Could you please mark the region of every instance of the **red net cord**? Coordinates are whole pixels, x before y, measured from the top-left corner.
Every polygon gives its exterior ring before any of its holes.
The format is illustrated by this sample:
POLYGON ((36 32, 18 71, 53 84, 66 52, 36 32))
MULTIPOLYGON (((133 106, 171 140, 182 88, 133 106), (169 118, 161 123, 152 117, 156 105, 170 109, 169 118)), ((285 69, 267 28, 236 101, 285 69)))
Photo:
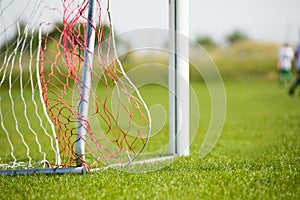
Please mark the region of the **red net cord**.
MULTIPOLYGON (((150 125, 149 113, 145 104, 134 86, 124 73, 122 67, 117 59, 114 39, 112 25, 110 21, 108 2, 103 2, 99 0, 95 2, 96 10, 96 25, 92 27, 96 34, 95 47, 93 57, 93 66, 89 66, 92 78, 90 93, 89 110, 86 122, 85 153, 85 160, 82 162, 91 167, 99 167, 111 164, 129 162, 137 156, 144 148, 149 137, 150 125)), ((75 154, 76 139, 80 118, 78 114, 79 104, 84 100, 81 95, 82 82, 81 79, 84 60, 84 52, 87 48, 86 33, 87 14, 89 5, 89 1, 85 0, 80 3, 78 1, 66 0, 62 2, 64 10, 62 22, 47 24, 47 31, 42 40, 40 65, 41 69, 40 76, 44 101, 48 109, 50 115, 56 127, 57 137, 60 148, 60 154, 63 166, 74 166, 79 155, 75 154)))

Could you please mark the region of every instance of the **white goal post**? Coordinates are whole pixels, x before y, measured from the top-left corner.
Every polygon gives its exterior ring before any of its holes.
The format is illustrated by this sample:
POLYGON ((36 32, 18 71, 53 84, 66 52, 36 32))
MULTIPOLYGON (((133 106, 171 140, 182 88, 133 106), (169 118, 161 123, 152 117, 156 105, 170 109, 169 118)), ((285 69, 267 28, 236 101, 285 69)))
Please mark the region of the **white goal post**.
POLYGON ((169 0, 169 28, 170 32, 169 41, 169 49, 170 53, 169 58, 169 95, 170 125, 169 129, 170 135, 170 153, 175 155, 176 154, 185 156, 189 155, 189 0, 169 0))
MULTIPOLYGON (((29 63, 30 78, 25 87, 31 86, 32 98, 31 104, 35 105, 35 113, 33 117, 35 123, 41 125, 38 127, 30 126, 30 116, 27 116, 27 108, 23 94, 22 73, 13 81, 15 59, 19 59, 19 67, 22 72, 21 56, 26 45, 30 46, 30 62, 34 54, 33 49, 34 37, 26 38, 31 26, 25 25, 25 36, 17 38, 16 46, 9 55, 7 52, 1 56, 0 83, 1 92, 5 91, 5 87, 11 88, 8 92, 12 109, 12 114, 6 114, 0 103, 0 128, 1 140, 5 135, 8 143, 7 147, 13 151, 9 154, 13 159, 11 164, 2 163, 2 159, 0 154, 0 174, 11 175, 36 174, 42 173, 46 174, 85 173, 91 170, 85 163, 87 159, 94 159, 98 161, 101 158, 107 159, 108 156, 103 153, 98 157, 90 157, 86 158, 86 132, 89 128, 88 116, 89 102, 90 95, 97 95, 91 93, 93 55, 95 50, 94 44, 97 37, 95 31, 96 24, 95 19, 95 6, 99 0, 88 0, 88 12, 86 20, 86 27, 84 28, 85 40, 83 65, 80 80, 76 82, 81 85, 79 106, 76 120, 70 118, 64 117, 66 111, 65 107, 59 109, 54 107, 68 104, 60 101, 54 105, 45 103, 45 99, 50 101, 55 98, 56 93, 54 92, 47 97, 45 91, 48 92, 49 88, 58 88, 58 85, 45 86, 41 86, 40 80, 49 83, 38 76, 44 73, 44 69, 41 70, 41 63, 39 52, 42 48, 41 33, 41 27, 39 30, 39 48, 34 50, 37 55, 36 67, 34 63, 29 63), (62 140, 58 142, 54 124, 66 120, 64 126, 68 126, 75 121, 78 125, 76 128, 76 137, 75 142, 67 145, 67 148, 74 149, 73 157, 65 157, 61 158, 60 154, 59 145, 72 139, 74 129, 67 129, 71 136, 67 138, 63 136, 62 140), (23 118, 28 124, 28 129, 32 134, 32 141, 35 141, 35 150, 39 151, 43 157, 37 167, 31 165, 30 147, 28 141, 24 138, 20 127, 25 126, 19 124, 17 120, 23 118), (43 150, 42 146, 42 142, 38 140, 39 131, 47 132, 43 137, 47 138, 50 142, 50 146, 56 156, 55 168, 46 160, 46 154, 43 150), (15 128, 22 142, 18 144, 15 144, 13 136, 11 136, 3 121, 6 115, 11 115, 16 122, 15 128), (20 145, 20 144, 25 146, 27 150, 27 155, 23 156, 20 161, 16 158, 14 145, 20 145), (21 97, 16 101, 12 89, 18 80, 20 83, 20 88, 21 97), (49 108, 52 115, 59 115, 61 118, 53 116, 58 120, 52 124, 45 107, 49 108), (19 107, 25 110, 18 117, 15 112, 18 107, 17 102, 23 104, 19 107), (63 164, 61 160, 65 159, 67 162, 72 163, 75 157, 76 166, 72 167, 63 164), (6 78, 8 82, 8 86, 4 86, 6 78), (29 164, 24 164, 26 159, 29 159, 29 164), (42 109, 44 114, 38 114, 42 109), (29 44, 24 41, 31 40, 29 44), (51 124, 45 125, 48 121, 51 124)), ((174 156, 185 156, 189 155, 189 57, 189 0, 169 0, 169 121, 169 141, 170 155, 166 159, 172 158, 174 156)), ((127 163, 133 163, 135 158, 147 143, 147 139, 140 137, 141 142, 137 146, 142 149, 132 154, 126 151, 123 155, 128 155, 129 159, 127 163)), ((149 112, 145 104, 135 86, 131 87, 138 93, 138 97, 130 97, 141 105, 145 107, 146 119, 149 112)), ((104 148, 100 145, 102 138, 93 138, 89 139, 97 142, 89 147, 94 150, 97 148, 104 148)), ((59 49, 64 48, 70 48, 69 40, 64 47, 60 40, 57 45, 59 49)), ((17 21, 17 25, 19 30, 19 36, 23 34, 21 28, 21 22, 17 21)), ((131 143, 135 145, 136 140, 126 140, 124 135, 126 143, 131 143)), ((66 78, 75 74, 73 70, 66 78)), ((68 91, 63 91, 61 95, 67 95, 68 91)), ((151 159, 155 161, 163 160, 163 158, 151 159)), ((80 34, 81 28, 74 27, 80 34)), ((60 78, 55 77, 57 82, 61 82, 60 78)), ((117 84, 115 80, 111 78, 113 84, 117 84)), ((100 112, 99 116, 106 120, 100 112)), ((0 34, 6 34, 4 29, 0 34)), ((118 86, 121 92, 123 86, 118 86)), ((56 127, 64 128, 66 127, 56 125, 56 127)), ((75 38, 76 42, 80 42, 78 38, 75 38)), ((101 112, 106 113, 106 108, 101 112)), ((121 143, 117 138, 116 143, 121 143)), ((4 5, 1 9, 7 9, 4 5)), ((144 163, 142 160, 136 163, 144 163)), ((124 105, 119 103, 121 108, 124 105)), ((132 84, 128 79, 129 85, 132 84)), ((107 17, 110 18, 110 12, 107 17)), ((149 122, 151 126, 151 118, 149 122)), ((51 63, 51 66, 56 64, 51 63)), ((150 127, 148 131, 150 134, 150 127)), ((117 73, 123 73, 123 71, 117 73)))

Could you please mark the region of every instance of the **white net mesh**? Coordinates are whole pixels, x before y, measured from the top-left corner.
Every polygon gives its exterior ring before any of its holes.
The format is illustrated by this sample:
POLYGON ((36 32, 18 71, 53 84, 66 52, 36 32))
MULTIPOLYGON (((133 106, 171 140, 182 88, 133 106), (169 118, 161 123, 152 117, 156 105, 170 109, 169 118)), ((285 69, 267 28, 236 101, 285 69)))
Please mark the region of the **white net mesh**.
POLYGON ((0 22, 1 27, 0 40, 1 44, 0 61, 0 139, 1 143, 0 152, 0 169, 32 168, 38 166, 75 166, 78 158, 84 155, 76 155, 75 148, 78 140, 83 140, 85 144, 85 164, 92 168, 117 163, 131 162, 142 151, 147 143, 150 131, 150 119, 149 112, 138 91, 127 77, 117 57, 116 48, 109 10, 109 1, 95 1, 96 11, 95 15, 96 23, 92 28, 96 35, 96 47, 93 56, 94 64, 88 66, 91 71, 92 81, 92 88, 90 88, 91 100, 88 115, 84 122, 84 128, 87 133, 85 138, 75 138, 82 119, 78 114, 79 105, 87 100, 82 97, 82 67, 84 60, 84 53, 87 49, 86 28, 89 1, 52 1, 50 6, 47 2, 35 0, 18 2, 14 0, 9 1, 0 1, 0 22), (15 18, 11 17, 13 13, 17 14, 15 18))

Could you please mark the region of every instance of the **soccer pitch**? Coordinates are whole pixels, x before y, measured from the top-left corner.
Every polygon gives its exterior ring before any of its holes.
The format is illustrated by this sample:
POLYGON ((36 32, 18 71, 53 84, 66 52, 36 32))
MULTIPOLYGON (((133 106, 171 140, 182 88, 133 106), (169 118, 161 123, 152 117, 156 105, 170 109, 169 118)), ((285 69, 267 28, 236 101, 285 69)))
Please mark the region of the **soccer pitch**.
MULTIPOLYGON (((210 120, 209 97, 206 87, 203 83, 191 83, 198 97, 201 113, 199 130, 191 145, 191 155, 187 157, 182 157, 166 164, 163 168, 146 173, 133 173, 135 166, 133 166, 130 173, 120 169, 109 169, 85 175, 72 175, 50 176, 43 175, 29 176, 0 177, 0 199, 298 199, 300 195, 300 134, 300 111, 299 95, 291 99, 287 94, 286 88, 279 88, 275 80, 235 80, 225 82, 227 98, 227 113, 226 120, 222 134, 217 144, 211 153, 204 158, 200 158, 200 148, 210 120)), ((152 93, 151 86, 142 90, 146 97, 152 93)), ((165 91, 156 91, 155 97, 165 98, 165 91)), ((161 165, 161 162, 144 166, 151 169, 161 165)), ((139 172, 138 165, 136 171, 139 172)))

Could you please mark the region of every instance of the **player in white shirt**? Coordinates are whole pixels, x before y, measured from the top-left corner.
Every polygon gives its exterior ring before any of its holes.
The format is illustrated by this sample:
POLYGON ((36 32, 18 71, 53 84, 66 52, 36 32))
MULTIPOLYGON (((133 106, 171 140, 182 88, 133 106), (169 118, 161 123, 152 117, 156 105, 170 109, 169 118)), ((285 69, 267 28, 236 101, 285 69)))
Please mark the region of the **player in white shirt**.
POLYGON ((292 48, 287 44, 289 43, 284 43, 282 47, 279 50, 278 55, 278 59, 279 77, 279 84, 281 85, 285 84, 284 83, 286 79, 288 82, 291 82, 293 78, 291 71, 293 56, 294 58, 294 53, 292 48))

